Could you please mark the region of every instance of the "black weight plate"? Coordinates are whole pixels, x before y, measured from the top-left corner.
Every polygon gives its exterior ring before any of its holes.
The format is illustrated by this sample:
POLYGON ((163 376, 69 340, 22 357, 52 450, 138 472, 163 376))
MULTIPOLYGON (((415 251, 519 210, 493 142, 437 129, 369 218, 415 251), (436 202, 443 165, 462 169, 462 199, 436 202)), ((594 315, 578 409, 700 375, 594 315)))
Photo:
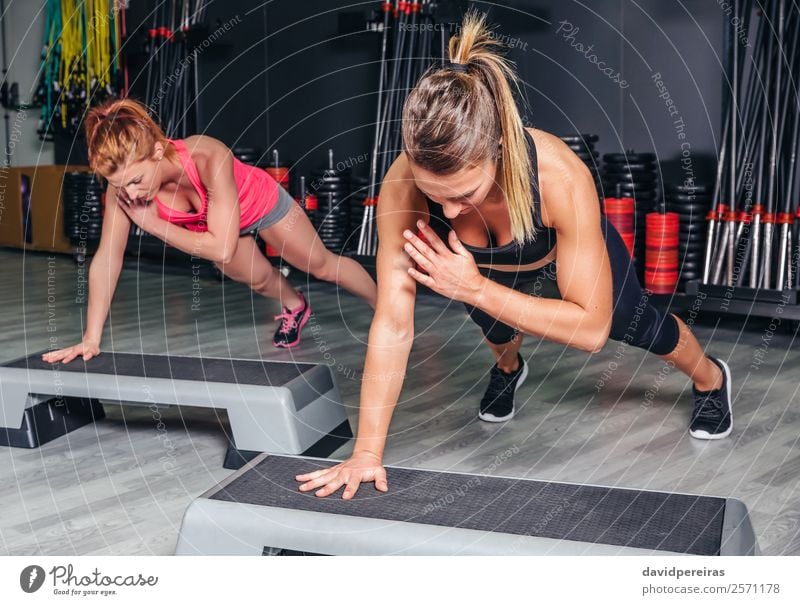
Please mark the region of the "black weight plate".
MULTIPOLYGON (((648 212, 657 198, 657 195, 653 192, 636 192, 621 190, 620 193, 621 197, 629 197, 634 199, 637 209, 648 212)), ((616 198, 617 196, 616 189, 610 189, 606 188, 603 190, 604 198, 616 198)))
POLYGON ((567 135, 559 136, 559 138, 565 142, 570 143, 579 143, 586 142, 590 144, 594 144, 599 140, 599 136, 594 134, 578 134, 576 135, 567 135))
POLYGON ((708 223, 696 216, 694 220, 684 220, 682 217, 679 223, 679 227, 696 228, 700 227, 704 238, 707 230, 706 228, 708 223))
POLYGON ((666 200, 665 205, 672 211, 682 214, 693 214, 706 213, 710 210, 710 205, 699 203, 675 203, 674 201, 666 200))
POLYGON ((256 154, 260 155, 263 151, 261 149, 252 147, 237 146, 232 149, 233 155, 240 154, 252 154, 250 155, 256 154))
POLYGON ((679 214, 678 217, 680 224, 706 224, 707 222, 704 214, 697 213, 693 214, 679 214))
POLYGON ((692 218, 686 217, 679 217, 679 227, 682 229, 687 229, 698 230, 702 228, 704 232, 706 227, 708 223, 703 219, 701 219, 700 215, 696 215, 692 218))
POLYGON ((647 184, 641 183, 631 182, 615 179, 613 175, 603 174, 603 182, 605 186, 616 187, 617 184, 624 189, 656 193, 657 189, 654 182, 645 183, 647 184))
POLYGON ((693 195, 682 193, 666 192, 665 199, 672 202, 679 203, 710 204, 710 196, 706 195, 693 195))
POLYGON ((565 144, 570 148, 574 150, 578 150, 589 153, 593 152, 596 153, 593 144, 590 143, 588 144, 580 140, 572 142, 570 141, 565 141, 565 144))
POLYGON ((607 163, 603 165, 604 170, 610 173, 616 174, 621 172, 626 173, 640 174, 655 173, 656 171, 656 164, 650 164, 632 163, 628 164, 611 164, 607 163))
POLYGON ((345 184, 350 185, 351 181, 349 174, 344 174, 339 172, 331 173, 326 172, 313 175, 311 179, 306 179, 306 183, 313 182, 320 183, 345 184))
POLYGON ((350 176, 350 168, 344 167, 341 169, 336 168, 336 163, 334 163, 334 168, 325 168, 312 171, 311 174, 314 177, 337 178, 344 178, 349 180, 350 176))
POLYGON ((604 179, 608 182, 618 182, 629 183, 635 186, 649 187, 653 187, 657 177, 654 173, 650 172, 637 173, 623 172, 614 172, 604 171, 604 179))
POLYGON ((652 183, 648 186, 639 185, 622 182, 612 182, 604 179, 602 186, 607 193, 606 197, 616 197, 616 195, 610 195, 608 193, 615 194, 618 186, 624 197, 631 197, 631 195, 625 195, 634 193, 651 196, 649 199, 656 199, 657 195, 657 192, 652 183))
POLYGON ((656 158, 655 154, 647 152, 643 153, 636 153, 633 152, 629 153, 608 153, 603 155, 603 160, 610 163, 622 163, 629 162, 640 163, 655 162, 656 158))
POLYGON ((679 249, 688 253, 693 253, 704 252, 706 247, 705 242, 701 241, 693 241, 689 242, 683 241, 679 241, 679 249))
POLYGON ((678 227, 686 227, 686 229, 692 231, 686 231, 685 236, 687 237, 691 237, 695 239, 704 239, 706 236, 706 230, 704 224, 700 229, 696 228, 697 223, 680 223, 678 227))
POLYGON ((644 189, 656 191, 657 189, 654 175, 644 176, 644 172, 641 179, 639 176, 628 173, 611 173, 602 170, 603 182, 613 185, 617 183, 631 188, 644 189), (652 177, 648 181, 648 176, 652 177))
POLYGON ((700 212, 707 213, 711 208, 711 204, 705 204, 701 202, 697 203, 681 202, 677 202, 670 200, 665 200, 664 205, 672 212, 676 212, 679 214, 696 214, 700 212))
POLYGON ((711 194, 711 187, 701 184, 691 185, 668 183, 665 185, 665 189, 670 192, 682 193, 707 194, 711 194))

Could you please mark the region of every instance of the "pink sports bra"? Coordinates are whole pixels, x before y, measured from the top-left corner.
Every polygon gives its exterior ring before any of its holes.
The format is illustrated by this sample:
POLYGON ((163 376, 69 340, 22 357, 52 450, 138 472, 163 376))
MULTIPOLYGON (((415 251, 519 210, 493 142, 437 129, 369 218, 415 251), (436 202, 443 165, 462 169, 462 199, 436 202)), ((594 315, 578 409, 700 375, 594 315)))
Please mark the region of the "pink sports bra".
MULTIPOLYGON (((245 164, 234 158, 233 163, 234 176, 240 207, 240 230, 255 223, 271 211, 277 203, 279 184, 266 172, 259 168, 245 164)), ((158 207, 158 214, 163 219, 192 231, 201 232, 207 231, 207 215, 208 197, 207 190, 201 180, 196 164, 192 159, 184 140, 168 140, 177 150, 184 172, 200 197, 202 205, 200 212, 186 212, 174 210, 160 202, 156 196, 154 200, 158 207)))

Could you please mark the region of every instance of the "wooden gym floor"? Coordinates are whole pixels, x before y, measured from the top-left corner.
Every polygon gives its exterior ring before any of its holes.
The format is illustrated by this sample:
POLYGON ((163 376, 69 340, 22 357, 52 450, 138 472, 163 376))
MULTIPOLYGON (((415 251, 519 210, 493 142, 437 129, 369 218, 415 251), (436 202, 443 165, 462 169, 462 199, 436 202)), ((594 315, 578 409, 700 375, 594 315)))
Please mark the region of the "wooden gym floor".
MULTIPOLYGON (((800 555, 800 420, 795 332, 770 329, 769 321, 704 320, 693 328, 709 353, 728 359, 734 378, 734 433, 726 440, 702 442, 686 433, 692 402, 690 384, 680 373, 667 371, 660 358, 611 342, 596 356, 527 337, 522 350, 530 365, 530 377, 518 393, 518 413, 511 422, 495 425, 477 420, 477 409, 493 360, 461 305, 423 294, 417 301, 416 336, 405 387, 394 418, 385 458, 388 464, 740 498, 748 505, 763 555, 800 555)), ((107 418, 33 450, 0 448, 0 555, 144 554, 167 555, 173 552, 182 515, 190 501, 232 472, 222 468, 227 420, 224 413, 188 407, 151 409, 107 405, 107 418)), ((300 347, 289 351, 270 346, 278 304, 253 295, 242 284, 205 277, 194 279, 190 271, 168 273, 127 260, 101 346, 118 351, 306 361, 332 363, 354 427, 357 416, 359 385, 371 312, 366 304, 326 283, 307 283, 297 274, 290 279, 310 294, 313 314, 300 347)), ((59 347, 77 342, 82 332, 78 285, 80 269, 70 258, 0 249, 4 280, 0 295, 1 362, 49 347, 52 337, 59 347)), ((335 453, 337 459, 348 455, 349 444, 335 453)))

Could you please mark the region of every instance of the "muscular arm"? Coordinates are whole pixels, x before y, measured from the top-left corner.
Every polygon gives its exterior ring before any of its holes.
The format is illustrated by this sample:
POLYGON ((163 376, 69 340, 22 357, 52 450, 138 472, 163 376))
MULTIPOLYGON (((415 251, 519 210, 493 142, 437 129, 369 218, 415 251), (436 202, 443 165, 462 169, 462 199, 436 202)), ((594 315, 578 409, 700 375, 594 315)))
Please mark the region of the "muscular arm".
POLYGON ((562 300, 544 299, 528 295, 484 279, 478 292, 465 301, 524 333, 534 335, 592 352, 598 351, 607 340, 611 323, 613 292, 610 264, 600 226, 599 206, 596 191, 589 171, 579 159, 560 149, 551 169, 551 177, 543 190, 553 203, 548 204, 547 219, 557 230, 557 281, 562 300))
POLYGON ((370 330, 360 400, 360 411, 354 453, 367 452, 382 458, 390 421, 402 388, 414 334, 414 314, 416 283, 407 270, 413 263, 403 249, 404 241, 402 234, 404 229, 415 229, 415 222, 420 219, 428 220, 428 213, 424 198, 414 184, 405 156, 401 155, 393 164, 384 179, 376 216, 379 239, 377 258, 378 295, 376 309, 370 330))
POLYGON ((239 238, 240 208, 233 170, 233 157, 231 152, 221 141, 202 135, 193 138, 192 142, 187 145, 193 153, 201 180, 208 192, 207 232, 194 232, 174 225, 162 219, 158 220, 152 233, 170 245, 188 254, 213 261, 223 263, 229 262, 236 250, 239 238))
POLYGON ((116 187, 109 185, 106 194, 106 201, 100 242, 89 268, 88 300, 86 326, 84 333, 84 340, 100 344, 103 328, 106 320, 122 268, 124 253, 131 224, 130 218, 118 207, 116 187))

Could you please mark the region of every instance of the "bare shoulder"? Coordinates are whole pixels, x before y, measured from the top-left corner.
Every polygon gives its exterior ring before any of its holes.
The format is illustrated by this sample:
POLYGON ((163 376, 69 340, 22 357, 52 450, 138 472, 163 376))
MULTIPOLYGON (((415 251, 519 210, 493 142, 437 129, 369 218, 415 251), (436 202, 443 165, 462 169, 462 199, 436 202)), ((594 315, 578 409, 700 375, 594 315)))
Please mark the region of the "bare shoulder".
POLYGON ((416 186, 413 174, 410 167, 408 158, 405 153, 400 153, 388 170, 383 180, 380 190, 380 201, 378 205, 380 213, 390 212, 395 213, 400 210, 418 210, 422 208, 427 208, 424 197, 416 186))
POLYGON ((187 150, 197 166, 201 174, 207 174, 208 171, 219 167, 232 159, 232 152, 224 143, 213 137, 206 135, 193 135, 184 139, 187 150))
POLYGON ((557 136, 542 130, 528 127, 527 131, 532 135, 536 148, 538 162, 540 171, 548 173, 552 171, 565 171, 567 176, 575 177, 570 173, 576 168, 585 166, 581 159, 573 152, 568 145, 557 136))
POLYGON ((540 129, 528 128, 528 132, 532 135, 536 146, 539 182, 542 204, 542 220, 548 226, 557 228, 566 221, 573 221, 577 213, 598 213, 599 202, 591 173, 585 163, 558 137, 540 129))

